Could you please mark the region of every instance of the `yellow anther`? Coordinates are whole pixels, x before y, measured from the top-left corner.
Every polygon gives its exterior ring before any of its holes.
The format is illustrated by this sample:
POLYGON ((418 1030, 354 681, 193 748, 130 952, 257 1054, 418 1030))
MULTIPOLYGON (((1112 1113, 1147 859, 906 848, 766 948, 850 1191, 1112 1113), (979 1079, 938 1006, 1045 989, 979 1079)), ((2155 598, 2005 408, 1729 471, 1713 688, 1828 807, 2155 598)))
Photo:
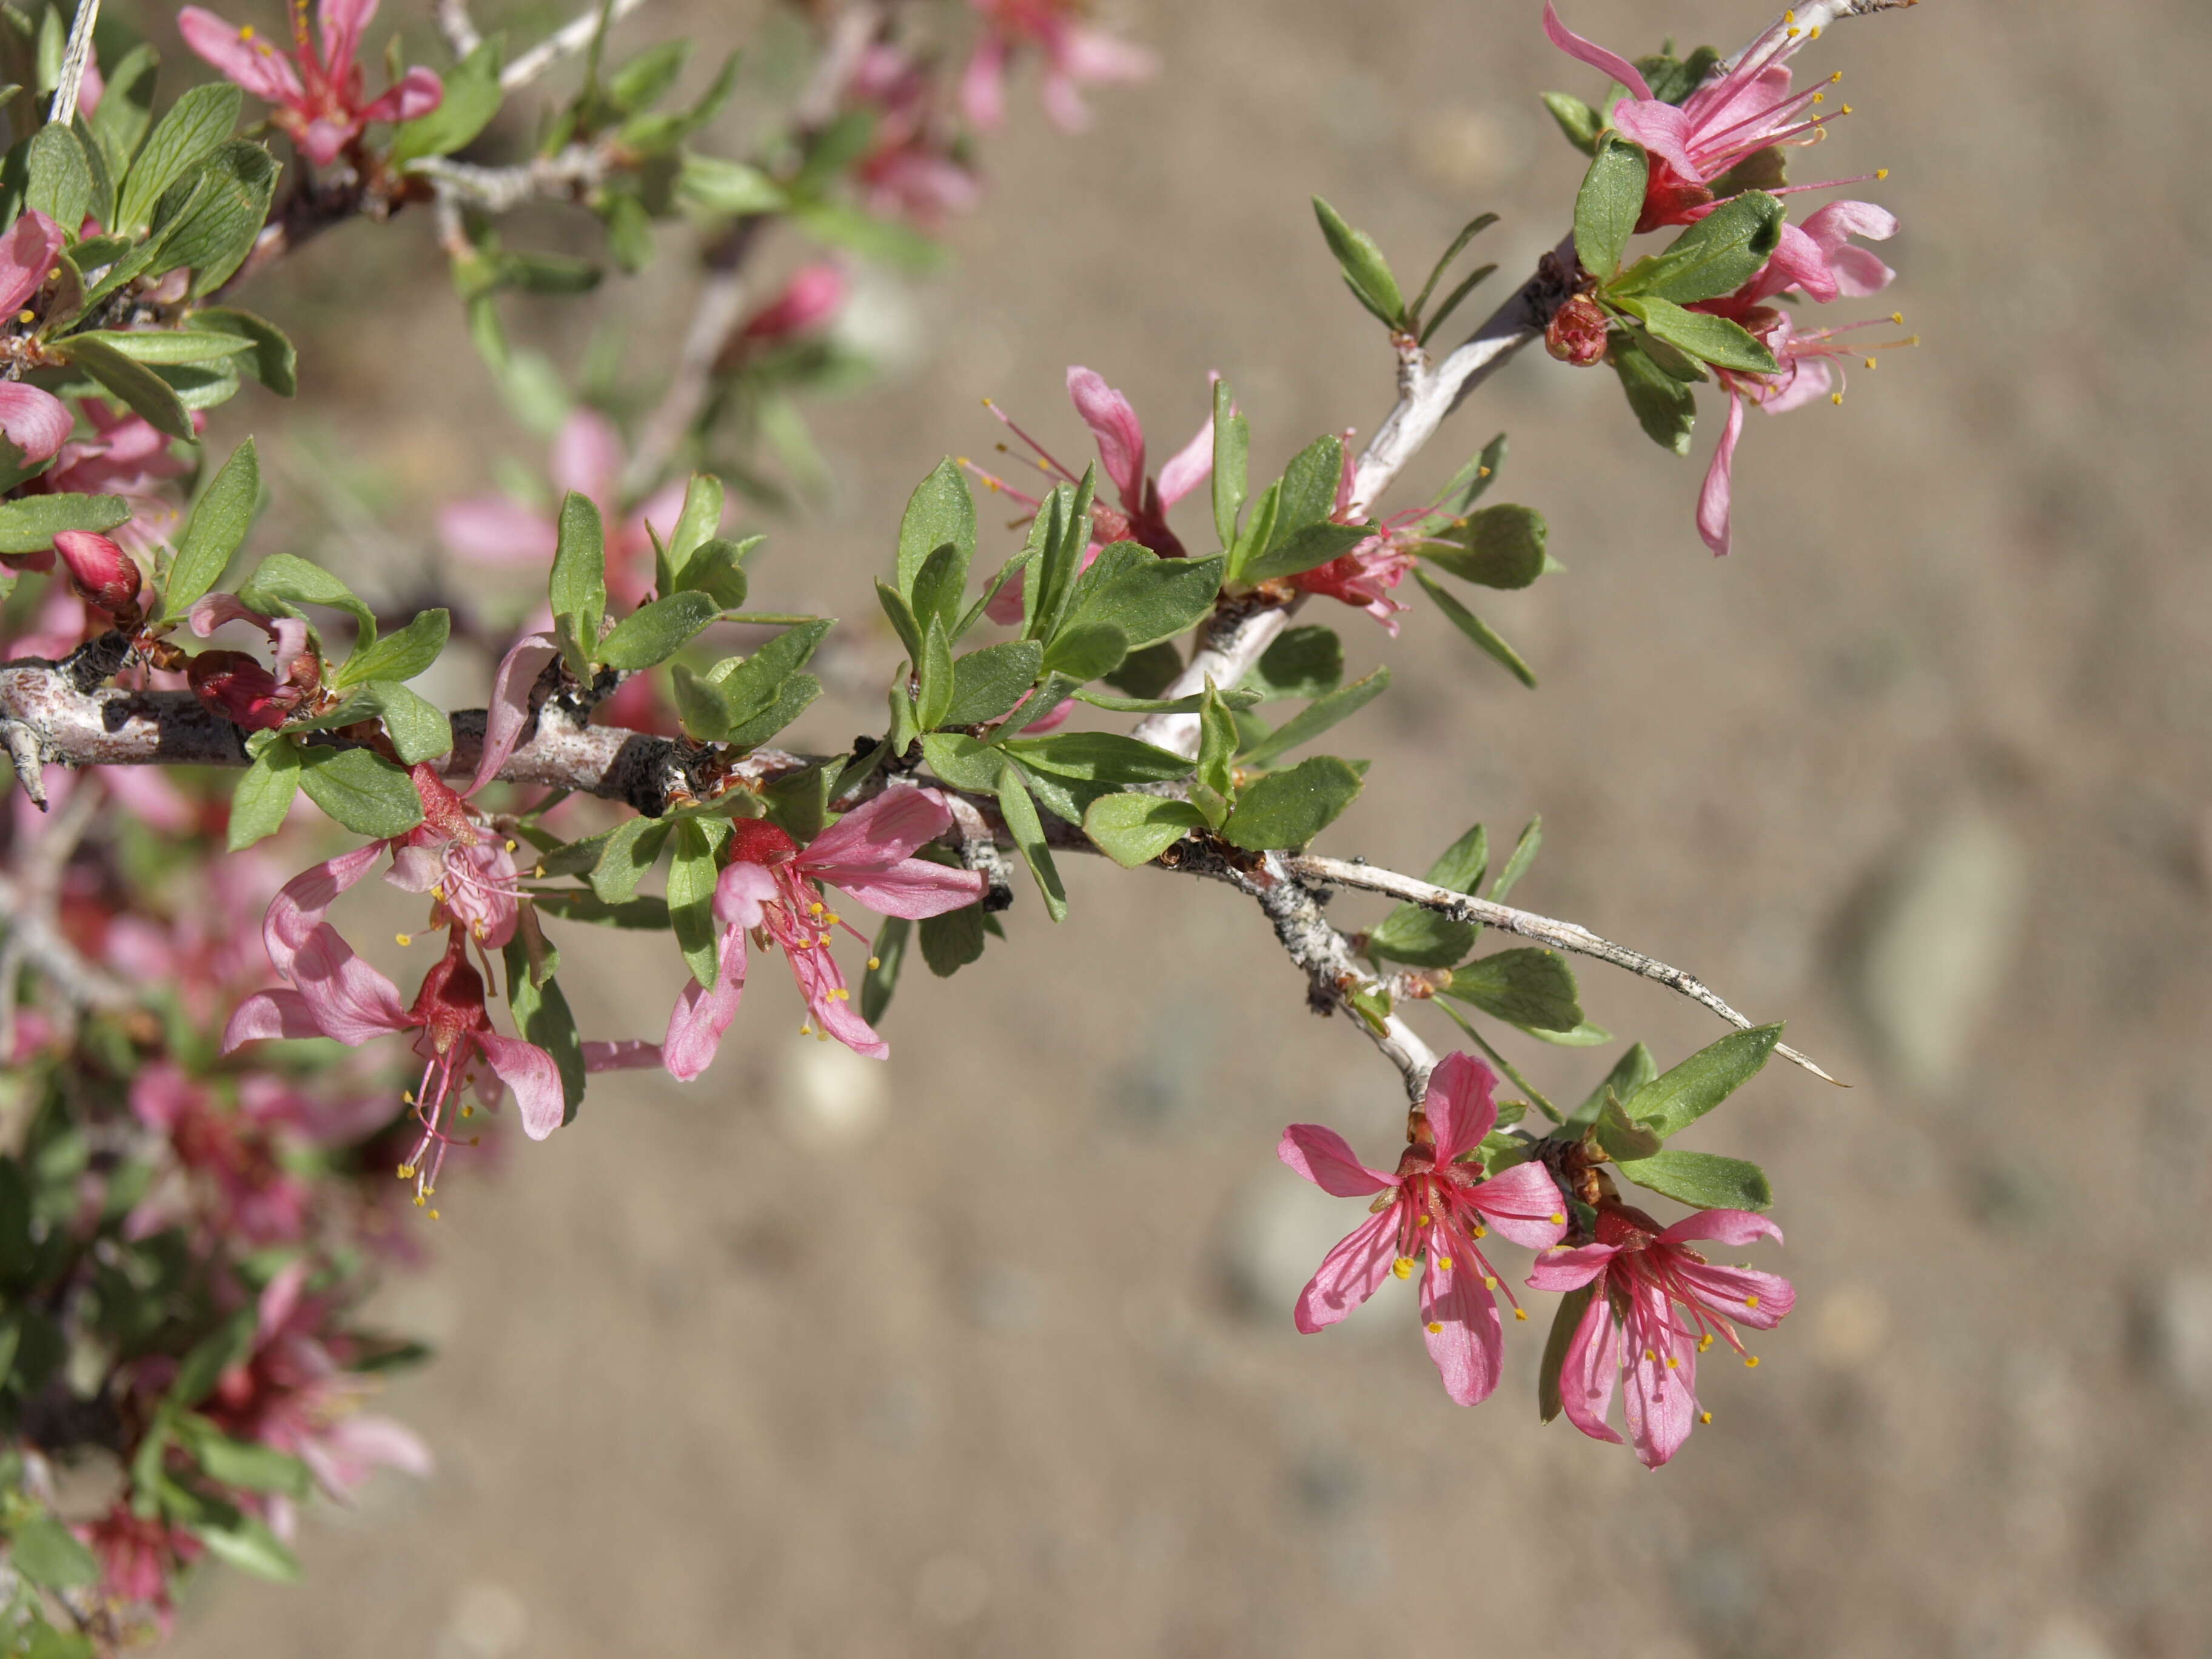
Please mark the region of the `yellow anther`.
POLYGON ((804 1022, 799 1029, 799 1034, 802 1036, 813 1035, 811 1024, 804 1022))
POLYGON ((1493 1291, 1498 1287, 1499 1280, 1493 1275, 1486 1275, 1484 1279, 1484 1285, 1486 1289, 1493 1291))
POLYGON ((1877 181, 1885 181, 1890 174, 1890 169, 1884 167, 1877 169, 1875 176, 1877 181))
POLYGON ((832 944, 832 936, 826 932, 819 935, 816 942, 817 947, 826 948, 832 944))
POLYGON ((419 1193, 414 1196, 413 1202, 418 1208, 426 1206, 426 1199, 422 1194, 419 1193))
POLYGON ((541 863, 536 866, 532 872, 533 878, 543 878, 545 874, 545 869, 544 865, 541 863))
POLYGON ((1843 71, 1838 70, 1832 72, 1828 78, 1829 84, 1838 83, 1843 77, 1843 71))
POLYGON ((1443 1328, 1442 1322, 1431 1322, 1427 1324, 1425 1328, 1430 1334, 1440 1334, 1443 1328))
POLYGON ((1852 106, 1846 103, 1841 106, 1839 111, 1841 114, 1848 116, 1853 112, 1852 106))
POLYGON ((1431 1224, 1432 1219, 1431 1215, 1424 1213, 1418 1217, 1418 1224, 1424 1226, 1431 1224))
POLYGON ((517 850, 519 843, 514 840, 510 838, 504 842, 504 850, 511 854, 517 850))
POLYGON ((1644 1350, 1644 1358, 1648 1362, 1658 1358, 1655 1350, 1648 1347, 1644 1350))
POLYGON ((1759 1304, 1760 1298, 1754 1294, 1746 1297, 1746 1307, 1751 1309, 1756 1309, 1759 1304))
POLYGON ((826 908, 823 903, 817 901, 809 906, 810 914, 818 917, 823 915, 826 908))
POLYGON ((440 1212, 436 1209, 433 1208, 427 1211, 428 1218, 433 1221, 440 1220, 441 1217, 440 1212))
POLYGON ((18 313, 17 320, 21 323, 27 325, 35 320, 35 313, 28 308, 25 308, 18 313))
POLYGON ((1667 1369, 1674 1369, 1678 1367, 1680 1362, 1677 1357, 1670 1355, 1667 1358, 1665 1362, 1667 1369))
POLYGON ((411 1179, 416 1172, 410 1165, 402 1164, 397 1167, 396 1173, 398 1179, 404 1180, 411 1179))
POLYGON ((1825 93, 1815 93, 1813 97, 1812 101, 1816 106, 1825 103, 1825 93))
POLYGON ((1799 37, 1802 31, 1796 27, 1793 27, 1788 30, 1788 38, 1794 40, 1799 37))
POLYGON ((1831 394, 1831 403, 1837 406, 1840 406, 1844 401, 1844 394, 1839 391, 1831 394))
POLYGON ((827 924, 833 927, 842 925, 842 917, 835 913, 830 913, 826 919, 827 924))
POLYGON ((1453 1262, 1452 1258, 1446 1256, 1441 1256, 1437 1259, 1436 1264, 1440 1271, 1448 1273, 1453 1270, 1453 1262))
POLYGON ((1702 1353, 1711 1348, 1716 1338, 1709 1333, 1699 1337, 1697 1344, 1698 1351, 1702 1353))
POLYGON ((1514 1312, 1516 1320, 1525 1322, 1529 1317, 1524 1310, 1516 1306, 1514 1312))
POLYGON ((1901 311, 1891 313, 1891 320, 1894 325, 1902 325, 1904 319, 1901 311))
POLYGON ((1478 478, 1486 478, 1491 476, 1493 469, 1486 465, 1478 468, 1478 478))
POLYGON ((880 957, 877 956, 872 955, 868 958, 866 965, 868 969, 872 971, 880 970, 882 964, 880 957))
POLYGON ((1487 1237, 1487 1229, 1483 1224, 1476 1223, 1472 1225, 1470 1230, 1473 1238, 1478 1241, 1481 1240, 1487 1237))
POLYGON ((1700 1412, 1699 1419, 1700 1425, 1710 1425, 1712 1421, 1712 1414, 1710 1410, 1700 1412))
POLYGON ((395 933, 395 940, 398 945, 403 947, 410 946, 413 941, 411 934, 402 932, 395 933))
POLYGON ((471 924, 471 931, 473 938, 480 944, 488 937, 487 930, 483 921, 478 921, 471 924))
POLYGON ((1821 26, 1815 25, 1808 32, 1808 40, 1818 40, 1822 33, 1821 26))
POLYGON ((1553 1212, 1549 1218, 1549 1221, 1554 1224, 1563 1224, 1566 1218, 1565 1212, 1553 1212))
POLYGON ((255 31, 252 25, 240 27, 239 33, 239 37, 241 41, 250 41, 254 38, 255 31))
POLYGON ((830 1040, 830 1034, 825 1030, 816 1032, 816 1038, 818 1042, 827 1043, 830 1040))
POLYGON ((1794 24, 1795 17, 1795 9, 1787 9, 1783 16, 1783 20, 1786 25, 1794 24))
MULTIPOLYGON (((411 1091, 403 1091, 402 1098, 404 1105, 413 1107, 416 1103, 415 1097, 411 1091)), ((403 1174, 411 1174, 411 1170, 403 1169, 403 1174)))
POLYGON ((1747 1368, 1756 1368, 1759 1363, 1759 1358, 1754 1355, 1746 1355, 1744 1362, 1747 1368))
POLYGON ((447 898, 446 890, 442 885, 436 885, 431 890, 434 899, 441 903, 445 902, 447 898))
POLYGON ((1871 370, 1877 367, 1877 359, 1872 356, 1869 356, 1863 360, 1865 369, 1871 370))
POLYGON ((482 1138, 480 1134, 471 1137, 465 1144, 473 1148, 480 1146, 482 1138))
POLYGON ((459 1115, 465 1119, 472 1117, 474 1109, 472 1105, 465 1103, 460 1109, 459 1115))
POLYGON ((1393 1274, 1401 1281, 1409 1279, 1414 1268, 1414 1262, 1408 1257, 1400 1256, 1395 1261, 1392 1267, 1393 1274))

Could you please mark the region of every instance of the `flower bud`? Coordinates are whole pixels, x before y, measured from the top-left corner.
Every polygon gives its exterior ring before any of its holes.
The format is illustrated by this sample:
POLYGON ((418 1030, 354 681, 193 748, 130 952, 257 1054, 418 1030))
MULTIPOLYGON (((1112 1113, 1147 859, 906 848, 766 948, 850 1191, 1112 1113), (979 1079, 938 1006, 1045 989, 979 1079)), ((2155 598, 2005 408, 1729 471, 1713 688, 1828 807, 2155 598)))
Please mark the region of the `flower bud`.
POLYGON ((1601 307, 1588 295, 1576 295, 1565 301, 1554 314, 1546 331, 1546 348, 1553 357, 1577 367, 1590 367, 1601 360, 1607 349, 1607 318, 1601 307))
POLYGON ((82 531, 64 531, 54 535, 53 546, 69 569, 73 589, 85 602, 124 623, 135 623, 141 616, 138 599, 143 579, 138 565, 117 543, 103 535, 82 531))
POLYGON ((804 266, 791 277, 780 294, 746 321, 740 337, 748 341, 775 341, 811 331, 827 323, 844 303, 850 283, 842 267, 825 260, 804 266))
POLYGON ((289 700, 280 700, 278 684, 272 674, 246 653, 219 650, 201 653, 191 659, 185 669, 190 689, 208 709, 247 730, 271 729, 281 725, 289 711, 289 700))

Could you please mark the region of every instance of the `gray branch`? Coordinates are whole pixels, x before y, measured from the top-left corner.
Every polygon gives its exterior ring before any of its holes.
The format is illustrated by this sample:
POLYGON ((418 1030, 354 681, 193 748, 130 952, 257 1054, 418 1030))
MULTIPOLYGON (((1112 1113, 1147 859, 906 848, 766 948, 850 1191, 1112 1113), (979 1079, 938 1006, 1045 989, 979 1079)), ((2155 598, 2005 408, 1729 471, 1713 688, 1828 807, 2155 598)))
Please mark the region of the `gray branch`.
MULTIPOLYGON (((601 26, 601 6, 595 5, 545 40, 519 57, 505 69, 501 78, 501 91, 510 93, 529 83, 561 59, 586 49, 601 26)), ((608 27, 640 8, 645 0, 611 0, 606 20, 608 27)))

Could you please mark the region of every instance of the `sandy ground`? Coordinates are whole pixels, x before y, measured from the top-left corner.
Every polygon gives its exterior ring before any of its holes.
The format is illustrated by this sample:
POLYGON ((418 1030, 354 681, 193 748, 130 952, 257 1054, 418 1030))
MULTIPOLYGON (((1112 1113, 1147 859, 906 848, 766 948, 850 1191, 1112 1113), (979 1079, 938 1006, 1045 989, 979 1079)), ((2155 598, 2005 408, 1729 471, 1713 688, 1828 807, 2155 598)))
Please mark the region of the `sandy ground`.
MULTIPOLYGON (((1753 425, 1741 453, 1737 554, 1712 561, 1690 526, 1699 470, 1645 443, 1605 376, 1520 362, 1464 412, 1392 503, 1410 503, 1503 424, 1515 446, 1502 495, 1542 508, 1569 573, 1487 608, 1546 680, 1528 695, 1422 611, 1394 651, 1364 618, 1337 620, 1358 670, 1389 655, 1401 684, 1344 741, 1376 769, 1327 847, 1416 868, 1474 818, 1507 836, 1540 810, 1547 848, 1519 897, 1686 965, 1851 1079, 1850 1093, 1774 1068, 1697 1138, 1769 1167, 1802 1305, 1753 1372, 1709 1367, 1713 1424, 1663 1473, 1534 1418, 1539 1326, 1515 1331, 1505 1389, 1473 1412, 1443 1399, 1400 1299, 1313 1340, 1291 1332, 1288 1299, 1350 1207, 1311 1198, 1272 1153, 1285 1121, 1321 1117, 1380 1152, 1399 1117, 1393 1079, 1352 1030, 1304 1014, 1298 982, 1243 901, 1157 874, 1072 867, 1073 917, 1054 931, 1025 899, 988 959, 952 985, 910 979, 888 1024, 897 1056, 873 1073, 796 1039, 797 1004, 768 976, 708 1079, 599 1085, 579 1125, 448 1194, 436 1269, 386 1304, 445 1356, 389 1399, 438 1449, 441 1474, 310 1525, 302 1589, 225 1580, 187 1610, 180 1656, 1340 1655, 1401 1635, 1423 1647, 1692 1656, 2195 1656, 2212 1650, 2205 1426, 2212 1403, 2211 1103, 2204 1046, 2212 580, 2202 556, 2202 345, 2175 275, 2206 257, 2212 217, 2178 121, 2203 79, 2212 13, 2179 0, 2077 8, 1930 2, 1822 41, 1857 111, 1804 178, 1893 166, 1895 299, 1927 343, 1855 375, 1848 403, 1753 425)), ((821 414, 836 493, 756 565, 758 602, 842 609, 872 674, 891 657, 863 598, 906 490, 945 449, 988 446, 987 392, 1075 451, 1060 367, 1085 362, 1129 391, 1164 447, 1198 423, 1208 367, 1233 378, 1267 459, 1388 407, 1389 363, 1325 259, 1304 202, 1323 192, 1412 267, 1482 208, 1507 277, 1558 236, 1578 171, 1533 93, 1590 81, 1543 46, 1533 0, 1154 1, 1127 14, 1168 67, 1071 141, 1024 106, 946 280, 871 289, 860 314, 895 362, 878 388, 821 414)), ((421 224, 331 237, 264 295, 287 316, 330 319, 419 272, 410 314, 312 338, 344 389, 316 415, 387 486, 386 524, 403 548, 499 453, 536 465, 538 442, 498 415, 470 366, 421 224)), ((672 960, 595 938, 572 950, 571 993, 600 1034, 656 1030, 677 980, 672 960)), ((1601 40, 1740 38, 1761 20, 1745 4, 1579 0, 1573 19, 1601 40)), ((1662 991, 1593 969, 1582 980, 1593 1018, 1679 1057, 1718 1028, 1662 991)), ((637 364, 664 361, 683 313, 674 271, 629 299, 637 364)), ((800 735, 837 745, 871 719, 873 696, 824 704, 800 735)), ((1537 1049, 1539 1081, 1578 1098, 1606 1060, 1537 1049)))

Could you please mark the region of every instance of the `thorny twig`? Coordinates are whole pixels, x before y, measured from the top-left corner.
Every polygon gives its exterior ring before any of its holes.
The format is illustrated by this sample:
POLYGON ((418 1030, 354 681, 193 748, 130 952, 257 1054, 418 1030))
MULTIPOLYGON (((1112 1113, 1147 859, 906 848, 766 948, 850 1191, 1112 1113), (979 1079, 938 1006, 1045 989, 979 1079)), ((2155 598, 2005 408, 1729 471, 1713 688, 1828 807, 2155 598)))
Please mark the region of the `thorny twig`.
POLYGON ((83 75, 93 50, 93 33, 100 9, 100 0, 81 0, 67 41, 48 120, 66 127, 74 120, 77 111, 83 75))

